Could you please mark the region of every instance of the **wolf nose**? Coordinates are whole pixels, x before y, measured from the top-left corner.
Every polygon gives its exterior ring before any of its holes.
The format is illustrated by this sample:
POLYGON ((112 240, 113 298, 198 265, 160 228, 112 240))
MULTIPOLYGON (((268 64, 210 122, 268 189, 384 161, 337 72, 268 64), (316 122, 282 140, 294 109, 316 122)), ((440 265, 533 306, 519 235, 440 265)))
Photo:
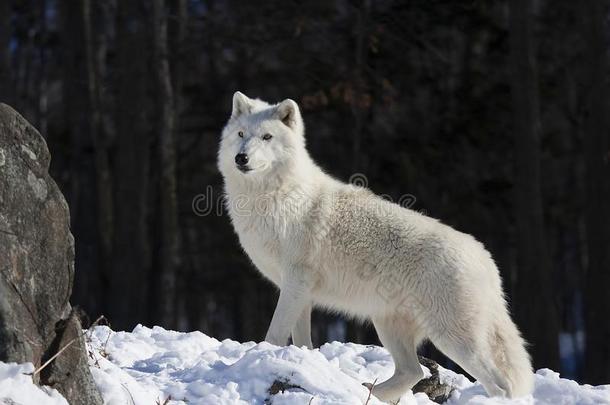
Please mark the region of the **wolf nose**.
POLYGON ((243 153, 240 153, 235 156, 235 160, 236 164, 240 166, 244 166, 248 163, 249 159, 247 154, 243 153))

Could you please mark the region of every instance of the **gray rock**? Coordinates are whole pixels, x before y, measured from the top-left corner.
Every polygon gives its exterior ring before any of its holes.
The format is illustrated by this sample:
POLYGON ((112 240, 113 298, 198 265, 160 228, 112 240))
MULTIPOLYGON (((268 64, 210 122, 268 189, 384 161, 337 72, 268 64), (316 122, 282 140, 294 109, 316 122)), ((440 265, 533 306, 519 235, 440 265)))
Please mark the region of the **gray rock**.
POLYGON ((74 310, 68 319, 58 322, 56 329, 56 338, 50 347, 49 354, 53 354, 65 347, 63 352, 41 372, 41 382, 58 390, 68 399, 71 404, 94 404, 103 403, 90 373, 86 353, 87 349, 83 337, 82 326, 74 310))
POLYGON ((74 276, 74 242, 70 229, 69 210, 66 202, 58 187, 48 173, 50 157, 45 141, 35 129, 20 115, 9 106, 0 103, 0 360, 7 362, 31 362, 37 367, 62 347, 62 343, 76 339, 69 349, 65 351, 39 376, 34 376, 36 382, 49 384, 60 391, 71 404, 102 404, 102 399, 93 382, 87 363, 87 356, 78 319, 74 316, 69 302, 74 276))
POLYGON ((423 392, 434 402, 441 404, 447 401, 451 395, 453 387, 441 382, 438 367, 440 366, 434 361, 422 356, 418 356, 419 362, 430 370, 431 376, 421 380, 412 389, 413 393, 423 392))

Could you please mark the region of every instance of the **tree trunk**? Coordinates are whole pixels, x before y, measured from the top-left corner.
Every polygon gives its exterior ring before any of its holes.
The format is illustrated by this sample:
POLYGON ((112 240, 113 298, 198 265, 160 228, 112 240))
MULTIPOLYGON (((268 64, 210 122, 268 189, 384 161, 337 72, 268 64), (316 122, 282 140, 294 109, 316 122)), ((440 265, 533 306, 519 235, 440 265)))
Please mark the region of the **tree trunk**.
POLYGON ((131 328, 139 320, 145 319, 147 312, 147 301, 141 298, 148 296, 151 261, 151 253, 148 229, 149 174, 150 154, 149 133, 147 112, 148 108, 146 91, 148 74, 148 44, 145 26, 147 8, 139 1, 118 1, 117 8, 116 39, 117 43, 117 64, 116 69, 118 102, 116 106, 117 141, 116 164, 116 178, 114 240, 113 252, 114 262, 111 279, 111 294, 109 298, 109 312, 112 325, 119 329, 131 328))
POLYGON ((153 38, 154 64, 158 103, 157 107, 158 115, 157 131, 156 135, 159 141, 160 161, 160 216, 161 220, 160 233, 160 265, 157 283, 158 288, 154 292, 154 301, 158 306, 156 315, 159 322, 166 327, 175 328, 176 324, 175 298, 176 276, 178 265, 179 232, 177 212, 177 195, 175 137, 174 98, 168 56, 167 13, 164 0, 153 0, 152 5, 153 13, 153 38))
POLYGON ((171 64, 172 84, 174 92, 174 98, 176 114, 176 119, 181 110, 183 78, 184 74, 184 62, 187 56, 185 52, 188 28, 188 5, 187 0, 179 0, 170 2, 172 8, 171 12, 175 17, 172 25, 167 24, 171 28, 170 33, 170 39, 171 47, 170 54, 171 64))
POLYGON ((542 367, 559 368, 558 334, 558 321, 556 305, 551 294, 554 290, 552 281, 550 259, 547 251, 540 176, 540 124, 539 119, 537 85, 532 38, 532 2, 528 0, 512 0, 510 4, 510 37, 511 81, 515 128, 515 198, 518 257, 518 270, 516 275, 515 292, 513 303, 516 313, 517 321, 526 339, 531 345, 531 352, 536 369, 542 367))
POLYGON ((39 56, 38 71, 38 85, 37 89, 38 113, 38 129, 42 136, 46 138, 48 130, 48 105, 46 59, 47 26, 46 22, 47 14, 47 0, 40 0, 38 5, 37 18, 39 21, 39 47, 38 52, 39 56))
POLYGON ((362 136, 363 138, 365 115, 367 110, 364 99, 366 90, 365 81, 365 67, 367 62, 368 44, 368 21, 371 5, 369 0, 363 0, 361 7, 357 11, 356 44, 355 62, 354 67, 351 106, 351 111, 354 118, 353 136, 352 143, 352 174, 362 171, 361 152, 362 136))
MULTIPOLYGON (((174 97, 174 125, 176 153, 180 155, 179 143, 180 144, 181 117, 184 112, 185 106, 183 91, 184 82, 187 40, 189 19, 188 16, 188 0, 178 0, 170 3, 173 7, 172 14, 176 16, 173 30, 170 35, 170 42, 172 50, 171 55, 171 64, 170 68, 172 75, 172 82, 174 97)), ((178 267, 176 273, 176 291, 185 291, 190 281, 186 274, 185 260, 183 258, 184 251, 182 238, 178 239, 179 247, 179 253, 178 267)), ((186 321, 185 309, 188 304, 188 300, 185 294, 175 294, 175 308, 179 330, 181 320, 186 321)), ((176 158, 176 180, 178 183, 179 172, 178 161, 176 158)), ((183 225, 178 223, 179 228, 182 229, 183 225)), ((177 206, 177 211, 181 210, 177 206)), ((178 189, 175 193, 179 194, 178 189)))
POLYGON ((94 147, 97 208, 97 229, 99 245, 98 277, 100 284, 99 298, 102 307, 106 306, 104 302, 109 293, 110 281, 109 275, 112 257, 113 223, 112 178, 108 154, 108 141, 102 125, 102 109, 100 83, 100 63, 104 63, 105 57, 98 58, 98 50, 105 50, 105 33, 101 28, 94 41, 92 25, 91 0, 82 0, 82 9, 87 87, 89 110, 89 133, 94 147))
POLYGON ((0 2, 0 101, 9 104, 13 104, 13 83, 10 65, 10 49, 9 49, 11 37, 11 9, 9 1, 4 0, 0 2))
POLYGON ((93 187, 95 183, 95 169, 88 154, 92 146, 89 136, 89 107, 86 70, 83 62, 85 50, 82 12, 80 2, 75 5, 60 1, 58 5, 61 17, 62 37, 62 65, 64 69, 63 84, 64 115, 69 132, 70 146, 69 158, 70 172, 70 188, 68 196, 71 212, 72 231, 75 237, 76 251, 75 264, 79 271, 75 275, 74 299, 90 313, 98 312, 97 297, 91 293, 99 290, 96 276, 98 269, 96 219, 93 209, 95 205, 95 195, 93 187))
POLYGON ((607 75, 608 67, 607 52, 608 48, 606 19, 608 11, 607 0, 592 0, 583 5, 586 11, 583 19, 586 42, 587 89, 585 128, 586 191, 586 210, 588 265, 585 280, 585 314, 586 330, 585 377, 587 382, 593 384, 605 384, 610 380, 610 323, 607 318, 610 311, 610 301, 607 297, 607 289, 610 284, 610 128, 607 116, 609 104, 608 99, 609 92, 607 75))

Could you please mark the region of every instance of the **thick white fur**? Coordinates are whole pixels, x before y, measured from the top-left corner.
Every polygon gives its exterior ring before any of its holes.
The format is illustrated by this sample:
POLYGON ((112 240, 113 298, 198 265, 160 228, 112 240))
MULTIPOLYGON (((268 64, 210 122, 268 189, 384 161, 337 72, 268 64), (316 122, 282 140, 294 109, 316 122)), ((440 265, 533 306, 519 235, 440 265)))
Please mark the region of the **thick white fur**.
POLYGON ((383 400, 395 400, 423 377, 415 349, 425 338, 482 383, 490 395, 513 397, 529 394, 534 386, 530 359, 519 332, 509 316, 497 267, 485 247, 471 236, 457 231, 433 219, 375 196, 366 189, 340 182, 326 174, 314 163, 305 148, 304 128, 298 105, 290 99, 274 106, 236 92, 234 96, 232 116, 223 131, 218 158, 219 167, 225 181, 227 204, 232 221, 242 246, 261 273, 280 288, 279 300, 266 337, 267 342, 285 346, 292 332, 293 344, 311 347, 310 316, 312 305, 372 321, 384 346, 390 351, 395 363, 395 374, 388 380, 374 387, 372 393, 383 400), (245 174, 236 168, 235 155, 239 153, 247 153, 251 170, 245 174), (264 141, 262 135, 272 134, 272 139, 264 141))

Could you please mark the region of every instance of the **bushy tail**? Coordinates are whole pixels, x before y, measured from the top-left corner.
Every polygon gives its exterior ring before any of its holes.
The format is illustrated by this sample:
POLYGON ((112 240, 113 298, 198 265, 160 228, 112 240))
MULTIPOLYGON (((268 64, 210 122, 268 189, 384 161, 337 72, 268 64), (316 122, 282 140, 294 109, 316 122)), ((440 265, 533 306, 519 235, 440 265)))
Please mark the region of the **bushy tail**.
POLYGON ((534 383, 534 377, 530 357, 526 349, 526 343, 515 325, 506 311, 503 311, 503 315, 498 319, 495 320, 491 337, 491 347, 494 359, 499 375, 499 379, 502 380, 501 387, 505 390, 507 395, 511 398, 527 395, 532 392, 534 383))

